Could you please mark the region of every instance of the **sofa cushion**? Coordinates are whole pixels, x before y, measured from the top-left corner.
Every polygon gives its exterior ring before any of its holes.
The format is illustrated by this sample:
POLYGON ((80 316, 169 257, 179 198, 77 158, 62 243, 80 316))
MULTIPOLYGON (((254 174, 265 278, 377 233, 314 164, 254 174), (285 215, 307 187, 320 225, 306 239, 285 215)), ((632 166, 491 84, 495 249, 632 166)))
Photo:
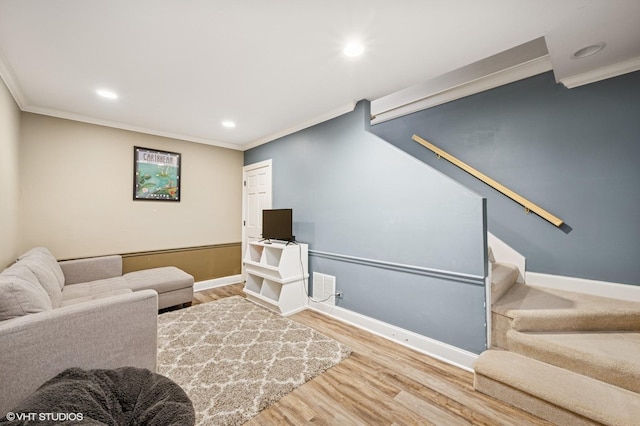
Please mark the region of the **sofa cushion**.
POLYGON ((173 266, 168 266, 130 272, 123 276, 127 283, 128 287, 135 291, 146 289, 151 289, 155 290, 160 294, 185 288, 193 287, 194 283, 194 278, 189 274, 173 266))
POLYGON ((27 268, 19 264, 15 264, 0 273, 0 320, 6 320, 34 313, 52 310, 51 301, 47 293, 39 283, 36 276, 27 268))
POLYGON ((92 295, 82 296, 77 297, 63 300, 61 306, 63 307, 71 305, 85 303, 91 301, 102 299, 118 295, 132 293, 132 290, 128 289, 113 289, 111 292, 92 295))
POLYGON ((86 300, 91 300, 99 298, 124 293, 120 290, 129 290, 127 283, 122 277, 114 277, 114 278, 92 281, 84 283, 65 285, 62 291, 62 307, 80 301, 79 299, 86 298, 86 300), (71 302, 76 299, 78 299, 74 302, 71 302))
POLYGON ((62 289, 65 283, 65 278, 63 273, 56 259, 48 249, 44 247, 36 247, 31 249, 22 255, 18 259, 19 261, 31 258, 35 259, 41 262, 48 267, 56 278, 58 284, 60 289, 62 289))
POLYGON ((64 273, 65 281, 65 285, 81 283, 122 276, 122 257, 118 255, 108 255, 106 256, 101 256, 61 261, 58 263, 64 273))
POLYGON ((18 264, 28 268, 35 276, 40 284, 49 296, 53 308, 57 308, 61 306, 61 300, 62 296, 61 289, 59 282, 54 272, 41 255, 31 255, 19 261, 18 264))

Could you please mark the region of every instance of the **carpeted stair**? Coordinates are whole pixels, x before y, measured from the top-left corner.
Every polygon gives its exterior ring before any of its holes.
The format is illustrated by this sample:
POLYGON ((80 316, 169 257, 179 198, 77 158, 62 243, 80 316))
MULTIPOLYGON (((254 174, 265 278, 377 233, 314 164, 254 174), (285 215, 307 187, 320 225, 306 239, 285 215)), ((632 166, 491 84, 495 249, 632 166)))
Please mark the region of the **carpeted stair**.
POLYGON ((478 390, 554 423, 560 425, 588 425, 599 424, 622 425, 637 425, 640 418, 640 407, 638 394, 580 374, 509 351, 491 350, 484 352, 475 363, 474 387, 478 390))
POLYGON ((496 301, 500 299, 511 287, 515 282, 518 275, 518 269, 514 265, 506 263, 492 262, 492 284, 491 288, 492 298, 491 300, 496 301))
MULTIPOLYGON (((498 294, 502 293, 501 297, 493 298, 492 317, 492 348, 481 354, 476 363, 474 385, 477 390, 507 402, 552 422, 563 425, 586 424, 640 425, 640 303, 543 288, 514 283, 515 277, 511 284, 499 283, 498 294)), ((492 282, 506 276, 510 265, 493 263, 492 282), (497 269, 503 269, 503 273, 495 274, 497 269)))

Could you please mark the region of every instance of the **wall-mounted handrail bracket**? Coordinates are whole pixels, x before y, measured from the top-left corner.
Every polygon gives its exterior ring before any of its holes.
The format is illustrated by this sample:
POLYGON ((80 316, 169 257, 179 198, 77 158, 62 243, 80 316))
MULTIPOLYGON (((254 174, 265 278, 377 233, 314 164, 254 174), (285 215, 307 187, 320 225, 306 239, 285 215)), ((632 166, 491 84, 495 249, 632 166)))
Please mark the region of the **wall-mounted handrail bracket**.
POLYGON ((435 153, 438 159, 444 158, 453 164, 515 201, 525 207, 526 214, 533 212, 558 227, 560 227, 565 222, 527 199, 512 191, 496 181, 480 172, 474 168, 463 162, 455 157, 416 135, 412 135, 412 139, 416 142, 435 153))

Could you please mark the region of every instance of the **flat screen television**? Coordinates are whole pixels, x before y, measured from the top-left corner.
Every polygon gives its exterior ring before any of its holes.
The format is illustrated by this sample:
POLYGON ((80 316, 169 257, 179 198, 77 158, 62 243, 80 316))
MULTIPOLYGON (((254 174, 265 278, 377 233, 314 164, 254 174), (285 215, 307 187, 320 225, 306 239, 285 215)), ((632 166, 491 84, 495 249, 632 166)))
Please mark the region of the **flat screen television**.
POLYGON ((279 240, 291 242, 296 240, 294 239, 292 225, 292 209, 265 209, 262 213, 262 238, 266 240, 279 240))

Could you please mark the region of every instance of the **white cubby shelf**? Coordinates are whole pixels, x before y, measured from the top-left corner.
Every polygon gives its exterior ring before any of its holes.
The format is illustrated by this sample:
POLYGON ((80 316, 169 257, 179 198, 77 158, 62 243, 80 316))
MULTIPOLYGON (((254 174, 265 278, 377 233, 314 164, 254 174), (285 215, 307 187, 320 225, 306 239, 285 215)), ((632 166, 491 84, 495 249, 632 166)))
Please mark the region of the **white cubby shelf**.
POLYGON ((305 309, 308 305, 306 286, 308 277, 308 245, 303 243, 290 243, 275 241, 250 242, 243 260, 245 266, 246 278, 244 289, 247 299, 253 302, 286 316, 305 309))

